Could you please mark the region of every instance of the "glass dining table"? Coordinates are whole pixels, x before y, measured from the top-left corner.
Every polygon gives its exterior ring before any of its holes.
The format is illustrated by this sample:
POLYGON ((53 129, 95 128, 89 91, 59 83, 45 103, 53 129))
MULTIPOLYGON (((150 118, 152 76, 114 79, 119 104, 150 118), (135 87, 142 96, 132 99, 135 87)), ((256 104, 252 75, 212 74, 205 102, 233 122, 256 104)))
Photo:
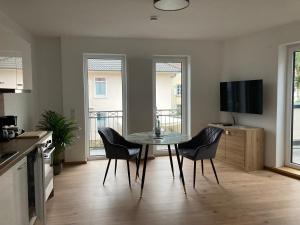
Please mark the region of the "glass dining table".
MULTIPOLYGON (((181 179, 185 195, 186 191, 184 177, 181 166, 178 148, 178 144, 185 142, 191 139, 192 138, 188 135, 183 134, 179 133, 164 133, 160 136, 158 137, 152 132, 141 132, 139 133, 135 133, 125 136, 126 140, 131 142, 143 145, 143 149, 145 146, 144 162, 143 169, 141 186, 140 197, 142 197, 143 193, 144 183, 146 174, 146 170, 148 157, 149 146, 152 145, 152 146, 161 145, 166 145, 168 148, 168 150, 170 161, 173 176, 174 178, 174 173, 173 162, 171 152, 171 145, 174 145, 181 179)), ((141 155, 140 153, 139 156, 138 162, 140 162, 142 153, 141 155)))

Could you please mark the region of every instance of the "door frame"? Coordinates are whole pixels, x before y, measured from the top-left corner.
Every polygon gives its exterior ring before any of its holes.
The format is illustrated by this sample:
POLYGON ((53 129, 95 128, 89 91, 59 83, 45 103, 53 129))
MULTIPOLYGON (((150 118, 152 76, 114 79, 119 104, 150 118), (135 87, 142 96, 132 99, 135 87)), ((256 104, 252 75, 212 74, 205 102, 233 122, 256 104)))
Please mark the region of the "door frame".
POLYGON ((127 70, 126 55, 124 54, 111 54, 91 53, 84 53, 83 56, 83 72, 84 94, 84 105, 85 127, 85 158, 89 160, 103 159, 106 157, 104 156, 90 156, 89 147, 89 131, 90 127, 89 120, 89 99, 88 76, 88 67, 87 60, 90 59, 98 59, 117 60, 121 60, 122 66, 121 76, 122 80, 122 112, 123 116, 122 121, 122 129, 123 135, 127 135, 127 115, 128 111, 127 98, 127 70))
POLYGON ((295 52, 300 52, 300 45, 298 44, 296 45, 292 45, 288 47, 287 52, 287 67, 286 72, 287 70, 286 77, 286 122, 285 149, 285 161, 284 161, 286 166, 297 169, 300 169, 300 164, 292 163, 292 146, 293 130, 292 132, 293 126, 293 102, 294 96, 293 98, 294 88, 294 58, 295 52))
MULTIPOLYGON (((165 63, 171 62, 176 63, 182 63, 182 80, 181 78, 182 86, 182 90, 181 88, 182 94, 182 133, 189 135, 191 134, 191 108, 190 104, 191 100, 191 86, 190 79, 191 81, 190 74, 191 60, 190 56, 184 55, 154 55, 152 62, 152 83, 153 103, 152 107, 153 111, 152 116, 153 114, 153 129, 155 125, 156 107, 156 62, 165 63)), ((168 153, 167 151, 165 152, 154 150, 155 155, 167 155, 168 153)))

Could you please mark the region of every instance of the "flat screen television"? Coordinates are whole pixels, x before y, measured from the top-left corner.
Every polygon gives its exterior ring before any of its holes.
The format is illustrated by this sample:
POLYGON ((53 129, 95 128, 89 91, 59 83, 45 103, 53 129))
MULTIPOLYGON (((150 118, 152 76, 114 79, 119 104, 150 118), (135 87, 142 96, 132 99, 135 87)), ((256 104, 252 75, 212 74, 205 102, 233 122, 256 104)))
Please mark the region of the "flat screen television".
POLYGON ((258 114, 263 114, 263 80, 248 80, 244 81, 220 82, 220 111, 233 112, 243 113, 258 114))

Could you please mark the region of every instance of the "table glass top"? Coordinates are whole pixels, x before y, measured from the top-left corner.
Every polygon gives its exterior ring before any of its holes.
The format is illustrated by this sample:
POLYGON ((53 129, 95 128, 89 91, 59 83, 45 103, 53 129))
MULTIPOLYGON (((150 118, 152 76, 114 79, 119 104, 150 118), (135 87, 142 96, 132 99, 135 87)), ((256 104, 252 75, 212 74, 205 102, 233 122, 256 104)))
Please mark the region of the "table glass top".
POLYGON ((159 137, 156 137, 154 133, 152 132, 142 132, 138 133, 134 133, 124 137, 128 141, 135 143, 141 144, 158 145, 166 145, 177 144, 185 142, 191 139, 192 138, 188 135, 177 133, 161 133, 163 134, 159 137))

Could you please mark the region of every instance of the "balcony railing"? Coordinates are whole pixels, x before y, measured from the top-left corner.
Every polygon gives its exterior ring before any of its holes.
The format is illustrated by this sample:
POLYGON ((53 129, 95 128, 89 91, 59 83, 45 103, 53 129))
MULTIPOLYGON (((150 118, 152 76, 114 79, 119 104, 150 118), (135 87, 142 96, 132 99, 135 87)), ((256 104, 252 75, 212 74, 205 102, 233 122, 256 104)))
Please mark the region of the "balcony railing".
POLYGON ((160 110, 157 110, 156 113, 156 117, 157 115, 160 121, 161 129, 166 132, 172 132, 181 133, 181 110, 179 109, 164 109, 160 110))
MULTIPOLYGON (((103 144, 99 134, 98 133, 98 128, 103 127, 110 127, 122 134, 122 130, 123 112, 121 111, 89 111, 89 118, 90 131, 89 147, 90 151, 92 150, 103 149, 103 144)), ((166 132, 181 132, 181 111, 176 109, 164 109, 162 110, 157 110, 156 114, 159 118, 162 130, 166 132)))
POLYGON ((93 149, 99 149, 103 148, 103 144, 99 134, 98 133, 98 128, 103 127, 110 127, 112 128, 121 134, 122 134, 122 126, 123 112, 121 111, 90 111, 89 113, 90 133, 89 146, 90 150, 93 149))

